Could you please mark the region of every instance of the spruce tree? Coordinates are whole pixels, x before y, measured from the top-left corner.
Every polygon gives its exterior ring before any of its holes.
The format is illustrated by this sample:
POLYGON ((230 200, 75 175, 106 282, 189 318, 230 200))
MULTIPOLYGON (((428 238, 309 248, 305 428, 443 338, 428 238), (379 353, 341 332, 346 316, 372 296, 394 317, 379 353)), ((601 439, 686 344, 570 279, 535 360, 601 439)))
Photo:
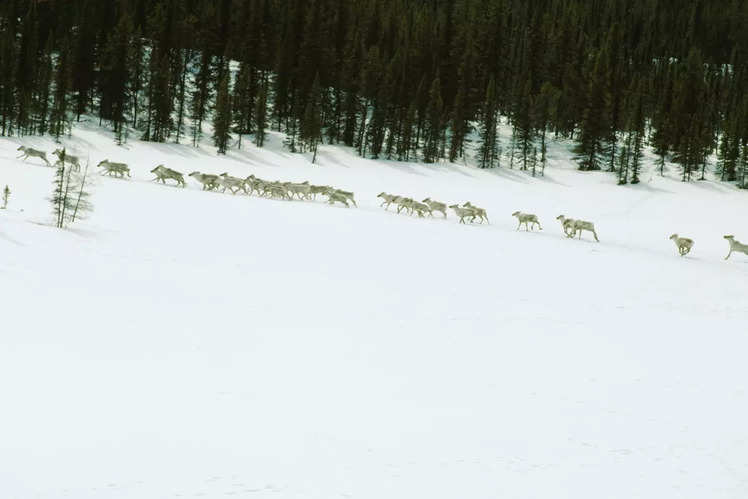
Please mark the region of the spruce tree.
POLYGON ((241 61, 233 88, 232 100, 233 106, 232 114, 235 130, 239 137, 238 147, 241 148, 242 135, 252 133, 252 128, 254 121, 255 101, 256 95, 254 70, 247 61, 241 61))
POLYGON ((497 123, 498 117, 496 89, 495 77, 491 77, 488 84, 482 108, 482 120, 479 128, 480 132, 480 144, 479 149, 478 164, 480 168, 493 168, 498 157, 497 123))
MULTIPOLYGON (((17 50, 16 44, 15 18, 11 13, 4 16, 7 20, 4 26, 0 23, 0 29, 0 65, 3 69, 0 73, 0 114, 1 118, 0 129, 0 135, 5 136, 9 136, 13 134, 15 119, 15 110, 16 106, 15 93, 16 54, 17 50)), ((6 9, 10 10, 11 3, 6 3, 6 9)))
POLYGON ((464 85, 464 80, 461 80, 452 108, 450 115, 450 125, 451 130, 449 154, 449 161, 454 162, 463 155, 466 137, 470 131, 470 124, 467 118, 468 113, 466 112, 467 98, 467 89, 464 85))
POLYGON ((660 175, 664 177, 664 172, 665 162, 672 145, 672 125, 673 121, 671 118, 672 94, 672 80, 670 67, 666 69, 657 68, 658 73, 663 73, 659 78, 656 83, 659 87, 659 95, 656 100, 656 104, 652 115, 651 130, 649 139, 649 143, 657 157, 656 164, 658 168, 660 175))
POLYGON ((443 103, 441 96, 441 81, 438 75, 433 81, 429 93, 428 104, 426 112, 426 123, 424 136, 425 140, 423 150, 423 162, 428 163, 433 163, 438 159, 439 153, 440 141, 442 137, 443 103))
POLYGON ((372 104, 372 117, 367 132, 366 140, 373 159, 378 159, 383 147, 386 131, 387 118, 390 113, 390 103, 392 99, 391 95, 392 91, 391 75, 387 75, 384 82, 380 87, 372 104))
POLYGON ((672 116, 676 141, 674 145, 674 161, 681 166, 681 181, 690 181, 692 174, 701 163, 703 151, 703 109, 705 105, 706 87, 702 54, 697 48, 691 48, 687 60, 680 63, 675 77, 672 116))
POLYGON ((100 118, 108 120, 112 122, 117 143, 120 144, 124 143, 129 99, 129 90, 128 85, 130 79, 132 24, 129 13, 125 10, 113 31, 109 35, 101 57, 102 63, 99 87, 100 96, 99 103, 99 110, 100 118))
POLYGON ((409 161, 411 152, 413 148, 413 141, 414 129, 416 121, 417 109, 415 102, 411 102, 408 107, 402 124, 400 136, 397 147, 397 157, 399 161, 409 161))
POLYGON ((128 59, 131 63, 130 70, 130 81, 128 85, 130 92, 130 102, 129 102, 131 121, 131 126, 136 129, 141 130, 141 124, 139 120, 141 107, 142 95, 145 84, 145 66, 146 58, 145 49, 142 37, 141 31, 139 28, 134 31, 130 48, 128 59))
POLYGON ((541 175, 543 175, 547 162, 547 135, 549 124, 555 120, 558 110, 558 103, 560 99, 560 92, 551 82, 546 82, 541 86, 539 96, 534 100, 533 109, 533 119, 535 126, 540 132, 540 153, 541 175))
POLYGON ((97 42, 96 44, 97 28, 95 2, 79 4, 79 9, 75 12, 76 18, 75 22, 77 28, 73 33, 71 43, 71 89, 74 94, 74 109, 76 121, 80 121, 82 115, 88 112, 93 101, 93 91, 95 87, 97 62, 96 55, 97 42))
POLYGON ((301 125, 300 134, 299 138, 307 149, 313 154, 312 159, 313 164, 316 160, 318 146, 322 139, 322 119, 320 105, 322 99, 319 74, 317 74, 314 79, 307 101, 303 119, 301 125))
POLYGON ((230 138, 231 116, 230 79, 231 78, 229 70, 228 63, 225 63, 222 69, 216 97, 214 116, 213 122, 214 134, 213 136, 214 144, 218 149, 218 154, 225 154, 227 150, 230 138))
POLYGON ((38 39, 37 35, 38 29, 37 8, 36 3, 31 3, 25 16, 21 21, 22 25, 19 51, 17 55, 16 90, 17 114, 15 120, 19 135, 32 133, 32 125, 31 121, 33 109, 32 105, 33 99, 34 79, 38 57, 38 39))
POLYGON ((191 100, 192 139, 193 146, 197 147, 202 136, 202 124, 205 119, 209 100, 212 94, 210 84, 214 77, 213 66, 213 60, 207 49, 203 48, 197 66, 197 71, 194 78, 193 85, 194 89, 192 93, 191 100))
POLYGON ((743 138, 741 142, 741 150, 739 159, 740 171, 738 186, 739 187, 744 189, 748 189, 748 138, 743 138))
POLYGON ((631 141, 631 134, 629 133, 626 140, 624 145, 621 150, 618 156, 618 185, 623 185, 628 184, 629 180, 630 149, 631 141))
POLYGON ((173 101, 170 83, 171 79, 169 55, 155 48, 152 53, 149 68, 148 99, 148 121, 143 140, 155 142, 165 142, 172 130, 173 122, 171 115, 173 107, 173 101))
POLYGON ((599 53, 588 73, 587 100, 582 119, 575 149, 576 158, 580 169, 585 171, 601 169, 603 150, 603 141, 609 128, 605 115, 605 102, 606 98, 604 84, 607 68, 599 53))
POLYGON ((70 53, 67 39, 63 39, 60 45, 55 66, 55 72, 53 80, 53 94, 54 100, 50 114, 50 134, 54 136, 56 141, 59 142, 61 136, 65 134, 68 121, 69 102, 68 95, 71 80, 70 53))
POLYGON ((643 145, 644 145, 644 129, 643 115, 641 109, 641 102, 639 102, 635 111, 632 134, 633 134, 633 143, 630 147, 630 165, 632 177, 631 182, 633 185, 639 183, 641 170, 643 145))
POLYGON ((53 45, 53 37, 49 36, 45 47, 39 60, 38 69, 38 75, 36 80, 35 115, 36 128, 35 133, 42 135, 46 134, 49 127, 49 123, 48 119, 51 100, 50 95, 51 80, 54 68, 52 59, 53 45))
POLYGON ((55 221, 56 228, 64 228, 68 221, 70 216, 70 212, 74 209, 75 201, 72 195, 74 191, 74 187, 72 179, 72 166, 67 163, 66 158, 66 151, 63 147, 59 160, 59 166, 57 167, 53 183, 54 187, 52 195, 49 199, 52 205, 52 210, 55 221))
POLYGON ((176 97, 177 103, 175 129, 175 143, 179 144, 180 140, 183 135, 184 126, 184 122, 187 112, 187 79, 194 56, 194 51, 190 48, 184 48, 179 50, 180 66, 179 80, 176 97))
POLYGON ((264 77, 255 103, 254 118, 254 136, 256 147, 263 147, 265 139, 267 124, 267 93, 268 85, 267 81, 264 77))

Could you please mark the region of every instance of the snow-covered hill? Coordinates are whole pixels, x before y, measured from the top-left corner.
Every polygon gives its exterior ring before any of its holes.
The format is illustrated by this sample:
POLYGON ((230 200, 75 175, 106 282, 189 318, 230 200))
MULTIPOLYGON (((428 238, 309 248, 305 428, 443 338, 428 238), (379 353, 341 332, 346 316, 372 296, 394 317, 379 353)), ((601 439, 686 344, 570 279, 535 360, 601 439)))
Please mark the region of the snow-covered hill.
POLYGON ((120 149, 100 129, 81 127, 64 143, 73 154, 130 163, 133 180, 96 178, 91 218, 64 231, 49 226, 53 169, 14 159, 19 143, 51 151, 56 145, 43 138, 0 139, 0 189, 7 183, 13 191, 8 210, 0 211, 0 497, 12 499, 217 497, 288 498, 668 498, 745 498, 748 494, 748 326, 748 255, 727 255, 726 233, 748 242, 747 194, 714 182, 683 183, 647 173, 639 186, 618 187, 612 174, 576 172, 563 145, 554 145, 548 175, 537 179, 507 168, 486 171, 450 164, 429 165, 363 160, 345 148, 323 146, 316 165, 281 148, 281 136, 271 135, 266 150, 249 145, 220 159, 208 148, 131 142, 120 149), (149 170, 160 163, 188 174, 192 170, 332 185, 355 192, 360 208, 332 207, 322 202, 287 202, 201 191, 189 177, 187 189, 154 184, 149 170), (460 203, 468 200, 487 209, 491 225, 459 225, 455 217, 420 219, 382 210, 376 197, 380 191, 460 203), (554 217, 561 214, 595 221, 601 242, 566 239, 554 217), (538 214, 544 231, 516 232, 515 209, 538 214), (696 240, 692 254, 681 259, 668 237, 673 231, 696 240))

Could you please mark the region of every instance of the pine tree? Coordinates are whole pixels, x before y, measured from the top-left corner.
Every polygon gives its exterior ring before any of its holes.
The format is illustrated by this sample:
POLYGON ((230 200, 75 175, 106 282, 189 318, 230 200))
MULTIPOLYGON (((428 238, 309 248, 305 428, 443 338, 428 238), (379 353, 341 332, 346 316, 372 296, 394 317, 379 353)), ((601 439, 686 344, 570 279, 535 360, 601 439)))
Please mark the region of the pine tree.
POLYGON ((63 224, 65 207, 66 206, 65 199, 65 182, 67 170, 62 162, 55 172, 54 182, 53 183, 54 187, 52 195, 49 199, 52 205, 52 213, 55 219, 55 226, 58 228, 62 228, 63 224))
POLYGON ((218 154, 225 154, 227 150, 230 138, 231 116, 230 80, 231 78, 228 63, 225 63, 221 71, 220 81, 216 97, 215 110, 213 122, 214 132, 213 138, 214 144, 218 149, 218 154))
POLYGON ((605 88, 603 82, 606 76, 607 69, 601 56, 598 54, 592 67, 588 74, 589 81, 587 95, 587 101, 581 123, 575 151, 580 170, 600 170, 603 151, 603 140, 608 129, 608 125, 605 115, 605 88))
POLYGON ((176 78, 174 74, 175 67, 173 54, 176 3, 168 0, 159 0, 154 6, 150 15, 147 20, 147 26, 150 37, 150 56, 148 66, 148 115, 145 133, 142 139, 154 142, 165 142, 172 132, 174 124, 172 117, 176 78))
POLYGON ((285 137, 283 141, 283 145, 292 153, 298 152, 297 146, 297 142, 299 130, 298 121, 296 118, 290 118, 287 123, 285 137))
POLYGON ((428 105, 426 112, 426 118, 425 141, 423 149, 423 163, 433 163, 438 159, 440 142, 442 137, 443 121, 443 102, 441 96, 441 81, 438 75, 433 81, 429 93, 428 105))
POLYGON ((526 75, 525 79, 519 83, 520 89, 515 92, 515 101, 511 118, 512 118, 513 134, 517 141, 519 146, 521 158, 521 170, 527 170, 530 154, 534 146, 533 114, 534 102, 532 95, 532 84, 530 76, 526 75))
POLYGON ((455 162, 458 157, 462 157, 464 152, 464 147, 468 133, 470 132, 470 124, 467 118, 468 114, 466 109, 467 99, 467 89, 464 85, 466 81, 462 80, 453 104, 450 119, 451 130, 449 154, 449 162, 455 162))
POLYGON ((97 28, 95 3, 91 2, 79 4, 79 9, 75 12, 76 17, 75 24, 77 28, 73 33, 71 43, 71 89, 74 94, 74 109, 76 121, 80 121, 81 116, 88 111, 93 100, 93 92, 95 85, 96 51, 97 45, 96 40, 97 28))
POLYGON ((629 148, 631 156, 630 161, 630 165, 632 177, 631 183, 636 185, 640 181, 639 176, 641 171, 642 153, 644 142, 644 129, 645 125, 643 109, 643 100, 642 91, 641 89, 636 92, 634 100, 634 108, 630 126, 631 132, 633 136, 633 143, 629 148))
POLYGON ((459 157, 463 157, 465 144, 467 140, 467 136, 471 131, 470 119, 471 113, 470 103, 471 93, 471 87, 474 70, 474 49, 472 36, 468 34, 468 38, 465 42, 465 48, 462 55, 462 61, 458 71, 458 77, 457 90, 450 114, 450 127, 451 131, 449 153, 449 161, 454 162, 459 157))
POLYGON ((54 102, 50 114, 50 133, 54 136, 56 141, 59 142, 61 136, 65 134, 68 121, 69 104, 68 95, 71 80, 70 73, 70 54, 67 39, 63 39, 57 55, 57 61, 55 67, 53 97, 54 95, 54 102))
POLYGON ((28 134, 33 133, 31 124, 32 102, 34 83, 34 78, 38 56, 38 40, 37 33, 38 29, 37 8, 36 3, 31 3, 25 17, 21 20, 22 24, 19 52, 17 61, 16 80, 16 98, 17 106, 16 127, 19 134, 28 134))
MULTIPOLYGON (((380 88, 372 104, 372 117, 367 131, 366 140, 373 159, 378 159, 383 147, 386 131, 386 124, 389 113, 389 106, 388 104, 391 100, 391 83, 384 83, 380 88)), ((385 78, 392 82, 389 76, 385 78)))
POLYGON ((254 121, 254 116, 256 95, 254 69, 250 66, 249 61, 241 61, 234 85, 232 98, 233 106, 232 114, 236 132, 239 137, 239 143, 238 147, 241 148, 242 135, 252 133, 252 128, 254 121))
POLYGON ((675 77, 672 116, 675 127, 674 131, 678 141, 674 144, 674 161, 680 165, 682 173, 681 177, 682 181, 690 181, 693 171, 697 169, 701 162, 704 154, 704 118, 705 98, 707 94, 703 60, 700 50, 692 48, 686 61, 680 63, 679 71, 675 77))
POLYGON ((653 152, 657 155, 656 166, 658 167, 660 175, 664 177, 664 172, 665 162, 672 145, 672 121, 671 117, 672 95, 672 80, 670 68, 668 66, 667 70, 657 68, 658 73, 663 73, 655 83, 655 85, 660 87, 660 94, 656 100, 656 105, 652 116, 651 131, 649 138, 649 145, 653 148, 653 152))
POLYGON ((197 67, 197 72, 195 76, 193 84, 194 90, 191 97, 192 142, 193 146, 197 147, 202 136, 202 124, 206 116, 208 104, 211 94, 210 83, 214 77, 213 72, 213 63, 212 58, 205 48, 203 49, 197 67))
POLYGON ((737 165, 739 157, 739 139, 733 135, 734 126, 731 122, 724 130, 720 140, 718 152, 719 172, 723 181, 735 181, 737 177, 737 165))
POLYGON ((148 121, 143 140, 155 142, 165 142, 172 129, 173 123, 171 116, 173 105, 173 100, 170 90, 171 75, 170 70, 170 61, 167 53, 162 52, 157 49, 152 52, 150 61, 148 91, 148 121))
POLYGON ((190 67, 193 61, 194 54, 192 48, 184 48, 179 50, 181 59, 180 64, 180 73, 176 98, 177 100, 177 112, 175 128, 175 143, 179 144, 183 133, 187 102, 187 77, 189 73, 190 67))
POLYGON ((62 153, 59 159, 59 165, 56 171, 53 183, 54 187, 50 200, 52 204, 53 214, 55 218, 55 226, 58 228, 64 228, 68 221, 70 215, 70 211, 74 209, 75 203, 71 194, 74 190, 71 177, 73 168, 66 163, 66 151, 63 147, 62 153))
POLYGON ((415 102, 411 102, 409 105, 404 118, 401 132, 397 147, 397 157, 399 161, 409 161, 413 142, 413 133, 416 121, 417 108, 415 102))
POLYGON ((740 158, 739 161, 740 171, 738 187, 745 189, 748 189, 748 138, 742 139, 740 158))
POLYGON ((0 73, 0 115, 2 119, 0 130, 0 135, 5 136, 9 136, 13 134, 15 110, 15 90, 16 46, 15 27, 14 23, 15 17, 6 15, 7 22, 4 27, 4 31, 0 31, 2 35, 0 39, 0 67, 5 68, 0 73))
POLYGON ((132 31, 132 23, 128 13, 125 9, 117 25, 109 35, 102 56, 102 63, 99 87, 100 94, 99 107, 99 114, 101 119, 107 119, 113 123, 116 141, 121 145, 125 140, 125 131, 127 124, 128 103, 130 99, 128 84, 130 80, 130 50, 132 31))
POLYGON ((313 83, 308 96, 303 120, 301 124, 300 134, 299 138, 306 148, 313 153, 312 162, 315 164, 318 146, 322 139, 322 119, 320 106, 321 100, 321 92, 319 74, 317 74, 314 79, 313 83))
POLYGON ((618 156, 618 185, 626 185, 629 181, 630 148, 631 142, 631 134, 629 133, 626 140, 624 145, 621 150, 618 156))
POLYGON ((130 104, 131 126, 136 129, 140 130, 142 128, 139 120, 143 90, 145 86, 145 63, 147 59, 141 31, 139 28, 134 31, 128 59, 131 63, 130 72, 130 82, 128 85, 130 92, 130 104))
POLYGON ((345 93, 344 102, 344 109, 343 111, 344 123, 342 135, 342 140, 344 144, 350 147, 353 147, 356 134, 357 116, 357 111, 360 105, 359 99, 355 91, 350 90, 345 93))
POLYGON ((482 120, 480 126, 480 142, 478 164, 480 168, 493 168, 498 157, 497 123, 498 113, 497 106, 496 85, 494 77, 491 77, 487 87, 482 112, 482 120))
POLYGON ((354 144, 357 149, 360 156, 365 157, 367 149, 367 135, 369 123, 368 122, 372 100, 376 97, 376 91, 382 79, 382 62, 380 56, 380 52, 378 46, 373 46, 368 52, 364 66, 361 72, 360 80, 362 97, 358 111, 361 115, 359 120, 358 131, 354 144))
POLYGON ((173 76, 176 80, 174 96, 176 102, 174 130, 175 136, 174 140, 178 145, 185 134, 185 122, 188 112, 188 78, 194 61, 195 51, 192 42, 199 21, 196 16, 187 11, 187 5, 177 4, 178 19, 174 23, 176 27, 176 45, 173 51, 173 76))
POLYGON ((268 84, 264 77, 259 93, 255 102, 254 119, 254 135, 256 147, 263 147, 265 139, 267 124, 267 94, 268 84))
POLYGON ((544 175, 544 171, 547 164, 547 134, 549 123, 554 121, 557 115, 560 96, 560 92, 551 82, 545 82, 540 89, 540 93, 533 102, 533 119, 536 129, 540 131, 540 153, 541 175, 544 175))
POLYGON ((53 70, 52 54, 53 50, 53 37, 49 36, 45 47, 39 61, 38 68, 38 76, 36 80, 37 84, 36 97, 35 109, 36 133, 43 135, 47 133, 49 125, 48 116, 49 118, 50 96, 50 89, 53 70))

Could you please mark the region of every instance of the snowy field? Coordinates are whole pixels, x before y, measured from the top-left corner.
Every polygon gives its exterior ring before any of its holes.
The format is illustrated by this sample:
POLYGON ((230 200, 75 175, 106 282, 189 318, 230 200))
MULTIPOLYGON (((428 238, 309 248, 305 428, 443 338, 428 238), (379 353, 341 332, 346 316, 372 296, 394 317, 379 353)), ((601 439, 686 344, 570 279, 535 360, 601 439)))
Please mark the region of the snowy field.
POLYGON ((735 252, 727 262, 726 233, 748 243, 748 193, 714 182, 683 183, 646 172, 639 186, 618 187, 613 174, 576 172, 564 146, 553 145, 548 175, 538 179, 505 167, 488 172, 451 164, 425 165, 363 160, 346 148, 322 146, 317 165, 281 149, 279 135, 271 135, 265 151, 250 145, 219 159, 212 149, 136 142, 117 148, 107 133, 83 127, 65 142, 70 153, 131 164, 132 181, 96 177, 91 218, 63 231, 49 225, 53 169, 15 159, 19 143, 51 151, 55 143, 41 138, 0 139, 0 190, 7 183, 13 192, 8 209, 0 212, 0 495, 4 499, 159 499, 172 497, 313 499, 676 498, 748 498, 748 256, 735 252), (149 170, 159 163, 188 174, 192 170, 332 185, 355 192, 359 208, 205 192, 189 177, 187 190, 153 183, 149 170), (380 191, 460 203, 468 200, 487 209, 491 225, 460 225, 454 216, 423 219, 383 211, 376 196, 380 191), (556 215, 594 220, 601 242, 565 239, 556 215), (544 231, 516 232, 515 209, 538 214, 544 231), (681 259, 668 237, 673 231, 696 240, 691 254, 681 259))

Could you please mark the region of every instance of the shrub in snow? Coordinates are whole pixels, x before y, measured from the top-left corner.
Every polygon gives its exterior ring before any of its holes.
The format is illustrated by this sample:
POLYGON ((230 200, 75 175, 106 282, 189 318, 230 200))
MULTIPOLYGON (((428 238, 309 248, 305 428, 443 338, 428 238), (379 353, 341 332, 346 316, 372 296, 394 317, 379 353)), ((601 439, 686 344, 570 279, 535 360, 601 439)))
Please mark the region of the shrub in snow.
POLYGON ((6 209, 11 192, 8 186, 9 185, 6 185, 3 191, 2 199, 3 203, 2 209, 6 209))
POLYGON ((88 182, 88 170, 89 166, 87 162, 83 173, 73 173, 75 165, 66 161, 66 153, 63 148, 59 156, 59 160, 53 184, 54 188, 50 201, 52 205, 52 211, 55 218, 55 226, 62 229, 69 223, 74 222, 78 219, 83 218, 84 214, 92 210, 92 206, 88 199, 90 194, 86 189, 88 182))

